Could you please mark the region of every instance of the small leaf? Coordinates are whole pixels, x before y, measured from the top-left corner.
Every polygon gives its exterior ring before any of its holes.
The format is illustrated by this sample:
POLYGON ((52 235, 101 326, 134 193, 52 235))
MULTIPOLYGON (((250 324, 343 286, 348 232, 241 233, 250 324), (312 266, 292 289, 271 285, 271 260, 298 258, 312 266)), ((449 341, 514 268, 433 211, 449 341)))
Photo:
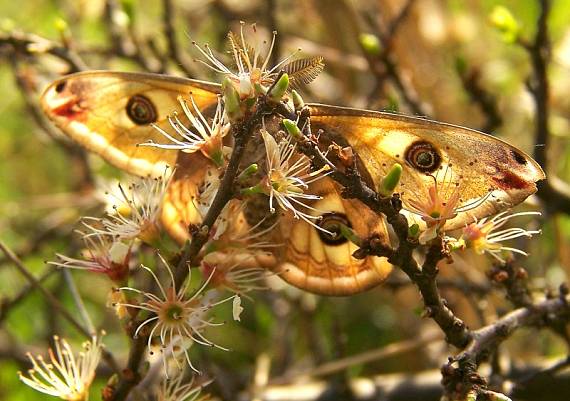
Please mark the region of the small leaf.
POLYGON ((299 89, 301 86, 306 85, 313 81, 324 69, 324 59, 320 56, 315 56, 311 57, 303 58, 288 62, 282 69, 289 75, 290 87, 293 89, 299 89))

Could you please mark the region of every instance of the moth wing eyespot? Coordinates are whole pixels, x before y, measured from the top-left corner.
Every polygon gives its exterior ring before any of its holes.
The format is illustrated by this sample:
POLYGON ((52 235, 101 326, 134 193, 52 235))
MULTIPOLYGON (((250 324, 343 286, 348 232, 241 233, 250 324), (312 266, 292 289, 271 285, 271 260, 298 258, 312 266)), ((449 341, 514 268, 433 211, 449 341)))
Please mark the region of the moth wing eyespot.
POLYGON ((67 81, 65 80, 61 81, 55 86, 55 91, 58 93, 62 93, 65 89, 67 85, 67 81))
POLYGON ((409 146, 405 153, 405 160, 415 169, 425 173, 431 173, 438 169, 441 165, 441 156, 437 149, 430 143, 426 141, 416 141, 409 146))
POLYGON ((126 106, 126 111, 127 115, 131 121, 137 125, 146 125, 157 121, 157 113, 156 108, 151 100, 147 97, 143 95, 133 95, 129 100, 126 106))
POLYGON ((342 213, 334 212, 322 214, 317 223, 317 225, 324 230, 316 230, 320 238, 326 245, 333 246, 337 246, 345 243, 349 240, 341 234, 341 224, 342 224, 352 229, 352 226, 346 215, 342 213), (332 236, 326 232, 324 231, 325 230, 334 234, 332 236))

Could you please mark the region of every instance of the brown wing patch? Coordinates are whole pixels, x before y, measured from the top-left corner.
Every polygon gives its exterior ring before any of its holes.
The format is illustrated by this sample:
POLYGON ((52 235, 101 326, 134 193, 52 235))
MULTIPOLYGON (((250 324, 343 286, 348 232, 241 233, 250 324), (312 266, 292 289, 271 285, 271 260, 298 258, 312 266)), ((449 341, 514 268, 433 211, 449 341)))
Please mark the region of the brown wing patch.
MULTIPOLYGON (((485 216, 502 211, 523 201, 537 190, 536 182, 546 178, 541 167, 528 155, 498 138, 462 127, 407 116, 322 105, 310 105, 313 129, 323 129, 325 135, 342 138, 349 143, 360 157, 373 182, 378 184, 394 163, 399 163, 405 168, 397 191, 401 193, 404 204, 410 199, 426 199, 428 187, 434 186, 434 176, 439 185, 458 184, 460 189, 461 204, 470 204, 475 200, 482 199, 481 203, 467 212, 458 214, 456 218, 447 221, 445 228, 449 230, 461 227, 467 223, 485 216)), ((423 226, 423 221, 410 214, 411 220, 423 226)))
MULTIPOLYGON (((352 253, 357 250, 357 246, 348 241, 337 241, 333 244, 324 242, 316 228, 303 220, 297 219, 288 213, 280 217, 278 238, 276 242, 283 241, 285 245, 279 259, 283 262, 278 267, 281 277, 289 283, 305 290, 324 295, 348 295, 361 292, 381 283, 387 276, 392 268, 385 258, 369 257, 360 260, 353 257, 352 253)), ((365 237, 375 233, 388 242, 387 230, 384 220, 370 211, 358 201, 342 199, 338 185, 330 178, 324 178, 311 184, 308 191, 323 197, 309 205, 325 213, 335 212, 346 217, 358 235, 365 237)), ((313 210, 312 215, 320 214, 313 210)))

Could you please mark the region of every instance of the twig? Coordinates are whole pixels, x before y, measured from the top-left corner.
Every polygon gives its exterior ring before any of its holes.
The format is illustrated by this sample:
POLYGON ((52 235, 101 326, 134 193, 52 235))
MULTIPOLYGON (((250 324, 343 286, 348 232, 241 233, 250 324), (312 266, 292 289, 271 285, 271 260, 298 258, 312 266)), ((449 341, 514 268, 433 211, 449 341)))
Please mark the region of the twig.
MULTIPOLYGON (((0 302, 0 324, 8 317, 9 313, 27 297, 37 287, 30 283, 20 289, 18 293, 11 298, 4 297, 0 302)), ((44 281, 56 272, 56 270, 49 267, 47 267, 43 273, 41 273, 37 280, 41 285, 44 281)))
MULTIPOLYGON (((533 69, 531 78, 527 84, 535 104, 536 118, 534 158, 548 172, 548 152, 550 137, 549 114, 550 88, 548 76, 548 65, 550 58, 550 40, 547 23, 551 7, 551 0, 540 0, 540 13, 537 23, 536 35, 533 44, 521 43, 528 52, 533 69)), ((539 182, 537 195, 544 201, 544 207, 549 211, 570 214, 570 193, 566 187, 558 184, 551 176, 548 180, 539 182)))
MULTIPOLYGON (((369 65, 369 69, 376 79, 376 88, 381 88, 386 78, 390 80, 412 113, 422 116, 428 116, 427 111, 420 100, 404 79, 398 68, 397 64, 394 60, 392 51, 395 36, 399 28, 407 17, 416 0, 408 0, 400 12, 389 25, 385 32, 378 26, 377 21, 373 20, 370 15, 367 15, 369 24, 375 27, 375 34, 380 40, 382 47, 381 52, 377 55, 370 54, 364 47, 361 41, 358 41, 362 51, 369 65)), ((351 16, 355 19, 354 25, 359 26, 356 16, 351 16)))
MULTIPOLYGON (((16 255, 0 240, 0 249, 13 263, 20 272, 29 282, 33 286, 39 290, 45 298, 51 305, 55 311, 59 313, 74 327, 83 335, 88 339, 91 339, 91 333, 80 324, 75 318, 61 303, 55 296, 45 289, 42 285, 28 270, 16 255)), ((104 350, 103 353, 103 357, 114 372, 119 372, 120 371, 117 363, 112 354, 104 350)))
MULTIPOLYGON (((254 128, 261 122, 261 118, 270 111, 270 107, 264 100, 260 98, 257 110, 251 115, 232 125, 232 132, 235 141, 232 153, 219 188, 200 227, 192 229, 192 240, 186 243, 175 273, 175 288, 179 288, 187 277, 188 273, 188 266, 196 266, 198 254, 208 239, 210 230, 225 206, 232 198, 234 194, 234 181, 238 174, 239 166, 247 144, 253 133, 254 128)), ((124 371, 125 373, 110 396, 104 401, 122 401, 127 397, 131 390, 140 380, 139 368, 144 352, 147 337, 141 334, 138 338, 132 340, 127 366, 124 371)))
MULTIPOLYGON (((381 197, 362 180, 356 167, 341 171, 324 156, 313 136, 310 125, 310 109, 307 107, 301 111, 299 118, 298 125, 303 128, 304 137, 298 141, 298 150, 310 158, 315 171, 328 166, 329 170, 329 176, 339 183, 344 187, 342 194, 345 198, 358 199, 376 213, 385 215, 387 222, 391 225, 399 240, 398 249, 392 249, 387 247, 373 237, 365 240, 355 256, 364 257, 368 255, 385 256, 391 264, 399 267, 418 287, 422 295, 426 311, 426 315, 432 318, 446 334, 446 341, 459 348, 466 346, 470 339, 470 333, 465 325, 449 308, 445 300, 441 297, 436 281, 438 270, 436 265, 444 256, 441 243, 435 243, 429 248, 424 265, 420 267, 411 253, 418 245, 416 241, 408 239, 408 223, 406 217, 400 213, 401 207, 401 201, 398 194, 388 197, 381 197)), ((295 120, 297 116, 289 111, 284 107, 280 107, 277 112, 290 119, 295 120)))
POLYGON ((32 117, 38 126, 58 145, 66 152, 77 167, 76 170, 79 171, 79 178, 75 186, 78 191, 84 190, 94 186, 94 179, 91 172, 85 149, 63 137, 54 127, 52 124, 48 123, 43 113, 36 102, 37 94, 30 89, 28 83, 18 67, 18 55, 16 54, 11 60, 11 64, 18 88, 24 99, 25 104, 32 117))
POLYGON ((5 46, 10 46, 15 52, 31 56, 35 56, 39 54, 50 54, 62 60, 68 64, 71 72, 83 71, 89 69, 85 62, 82 59, 79 54, 68 48, 60 45, 47 39, 37 35, 19 32, 13 32, 9 34, 0 35, 0 50, 5 46))
POLYGON ((176 36, 174 16, 174 6, 172 0, 163 0, 163 16, 164 36, 166 37, 168 48, 168 55, 184 73, 188 77, 195 77, 195 72, 190 66, 185 53, 181 51, 176 36))
POLYGON ((477 105, 485 117, 485 122, 481 129, 484 132, 490 133, 502 125, 503 121, 502 117, 498 109, 497 98, 494 96, 481 85, 480 78, 480 73, 478 69, 472 69, 468 71, 463 71, 458 68, 458 74, 461 80, 464 89, 470 97, 471 101, 477 105))
MULTIPOLYGON (((140 46, 139 40, 133 35, 127 35, 127 33, 132 33, 132 31, 126 30, 117 23, 117 19, 121 12, 120 5, 116 0, 106 0, 105 5, 104 22, 110 37, 110 41, 114 47, 113 50, 115 55, 133 60, 142 67, 145 71, 152 72, 160 72, 160 65, 154 60, 148 60, 140 46)), ((129 20, 129 25, 133 22, 129 20)))
POLYGON ((441 333, 433 333, 416 339, 403 341, 367 351, 360 354, 354 355, 328 362, 318 366, 298 372, 293 372, 271 380, 270 384, 274 385, 297 381, 309 377, 315 377, 327 375, 341 371, 356 365, 360 365, 388 358, 416 350, 429 344, 442 339, 441 333))
POLYGON ((545 300, 511 312, 489 325, 472 332, 472 340, 463 352, 452 358, 442 369, 444 385, 447 393, 451 395, 451 399, 461 396, 472 390, 482 394, 488 391, 486 382, 477 371, 480 363, 485 360, 496 347, 504 341, 515 331, 523 327, 542 327, 548 325, 554 315, 559 320, 569 321, 570 317, 570 299, 566 293, 557 298, 545 300))
POLYGON ((72 296, 74 302, 83 320, 87 327, 87 329, 92 335, 96 335, 96 330, 94 326, 87 310, 76 286, 70 271, 64 268, 62 272, 67 286, 72 296))

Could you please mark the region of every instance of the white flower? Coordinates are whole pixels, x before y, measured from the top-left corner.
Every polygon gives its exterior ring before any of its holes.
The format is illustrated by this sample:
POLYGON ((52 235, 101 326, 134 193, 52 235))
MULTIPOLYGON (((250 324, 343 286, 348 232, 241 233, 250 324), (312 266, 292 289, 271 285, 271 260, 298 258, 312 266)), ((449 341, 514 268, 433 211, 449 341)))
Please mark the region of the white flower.
MULTIPOLYGON (((273 32, 272 41, 263 59, 261 45, 256 43, 252 46, 246 42, 244 35, 244 24, 242 21, 241 25, 239 38, 230 31, 229 39, 232 55, 238 71, 233 71, 225 65, 216 57, 211 49, 207 44, 202 48, 194 42, 193 43, 202 54, 206 60, 196 60, 211 69, 228 77, 239 94, 241 99, 251 98, 267 89, 273 81, 277 75, 281 66, 291 58, 293 54, 283 60, 271 68, 268 67, 275 42, 276 32, 273 32)), ((252 26, 253 33, 257 40, 257 30, 255 25, 252 26)), ((267 44, 264 40, 263 44, 267 44)))
POLYGON ((267 164, 267 173, 262 191, 269 196, 269 208, 271 213, 275 213, 275 201, 281 209, 291 211, 296 218, 301 218, 319 230, 324 230, 314 222, 323 213, 309 206, 304 202, 318 200, 322 197, 312 194, 306 193, 309 184, 325 176, 326 168, 310 173, 310 159, 304 155, 299 155, 296 151, 296 145, 291 143, 291 138, 283 139, 278 144, 274 137, 265 130, 261 130, 261 134, 265 145, 267 164), (317 217, 301 209, 317 211, 317 217))
POLYGON ((19 372, 20 379, 27 385, 40 392, 70 401, 83 401, 88 399, 89 388, 95 376, 95 371, 99 363, 103 346, 100 339, 94 336, 91 341, 84 343, 82 351, 77 358, 73 355, 71 347, 66 340, 54 336, 55 352, 49 348, 49 361, 45 361, 41 356, 34 357, 29 353, 28 358, 32 361, 33 368, 28 371, 28 378, 19 372))
POLYGON ((144 310, 151 313, 150 317, 146 318, 137 328, 134 335, 138 336, 142 329, 148 325, 152 327, 149 332, 147 346, 150 354, 152 355, 152 338, 158 337, 163 355, 163 361, 166 368, 166 358, 171 355, 175 360, 177 350, 176 345, 182 345, 187 364, 194 370, 198 372, 191 363, 187 347, 183 345, 186 340, 203 345, 216 347, 220 349, 228 350, 206 339, 202 333, 207 326, 217 326, 222 323, 213 323, 205 318, 205 314, 214 307, 231 299, 229 298, 219 301, 212 300, 212 294, 217 295, 215 291, 203 292, 210 281, 211 277, 204 281, 200 288, 188 296, 187 291, 190 284, 190 274, 182 286, 176 290, 174 275, 168 263, 161 257, 162 264, 166 267, 172 285, 166 288, 162 285, 156 274, 149 267, 143 266, 141 267, 151 274, 159 290, 158 296, 150 292, 146 292, 130 287, 123 287, 118 289, 124 291, 131 291, 142 295, 143 299, 140 303, 122 303, 118 305, 144 310))
POLYGON ((151 146, 166 149, 180 150, 187 153, 192 153, 200 150, 206 157, 210 159, 219 167, 223 166, 224 160, 224 150, 222 139, 230 131, 230 125, 226 118, 220 98, 218 99, 217 108, 211 123, 208 122, 199 109, 191 95, 190 98, 193 110, 189 108, 187 101, 179 95, 178 100, 185 114, 191 125, 190 127, 186 127, 176 114, 168 117, 169 123, 174 130, 183 140, 178 139, 154 123, 153 127, 159 131, 162 135, 172 142, 168 144, 160 144, 152 142, 142 143, 139 146, 151 146))
POLYGON ((507 214, 507 212, 502 212, 489 219, 485 218, 476 223, 470 224, 463 229, 462 235, 458 242, 466 248, 473 248, 477 254, 488 253, 503 263, 504 261, 499 255, 504 251, 508 251, 521 254, 527 256, 527 253, 517 248, 503 246, 501 242, 521 237, 532 237, 533 235, 540 234, 541 230, 528 230, 517 227, 509 228, 498 231, 497 230, 506 224, 510 219, 520 216, 540 216, 541 212, 522 212, 511 214, 507 214))
POLYGON ((427 230, 423 231, 419 238, 420 243, 424 244, 436 237, 447 221, 455 218, 458 214, 475 208, 482 204, 489 196, 490 192, 479 198, 465 204, 460 204, 461 190, 459 181, 454 181, 452 170, 448 167, 444 172, 443 178, 439 182, 437 176, 429 176, 434 179, 433 185, 428 188, 425 198, 407 199, 405 207, 406 210, 419 216, 426 222, 427 230))
POLYGON ((180 371, 174 378, 168 378, 162 381, 161 385, 156 393, 155 393, 157 401, 193 401, 204 400, 208 398, 206 395, 198 398, 204 386, 210 383, 208 382, 200 386, 194 385, 194 381, 193 379, 186 383, 184 383, 184 372, 180 371))
POLYGON ((146 242, 151 242, 160 235, 159 221, 162 204, 170 180, 171 174, 166 170, 163 176, 156 178, 147 177, 138 179, 125 188, 120 183, 118 187, 119 191, 118 195, 113 195, 117 202, 114 206, 115 214, 110 214, 105 218, 96 218, 90 217, 83 219, 94 224, 83 223, 92 231, 89 235, 108 235, 121 239, 131 239, 138 238, 146 242))
MULTIPOLYGON (((60 254, 56 254, 60 261, 48 263, 60 267, 71 268, 106 274, 111 280, 120 282, 128 276, 129 268, 129 262, 131 254, 131 246, 116 240, 109 235, 98 232, 88 233, 77 231, 82 237, 85 247, 82 253, 82 258, 73 258, 60 254)), ((86 228, 91 228, 88 224, 86 228)))

